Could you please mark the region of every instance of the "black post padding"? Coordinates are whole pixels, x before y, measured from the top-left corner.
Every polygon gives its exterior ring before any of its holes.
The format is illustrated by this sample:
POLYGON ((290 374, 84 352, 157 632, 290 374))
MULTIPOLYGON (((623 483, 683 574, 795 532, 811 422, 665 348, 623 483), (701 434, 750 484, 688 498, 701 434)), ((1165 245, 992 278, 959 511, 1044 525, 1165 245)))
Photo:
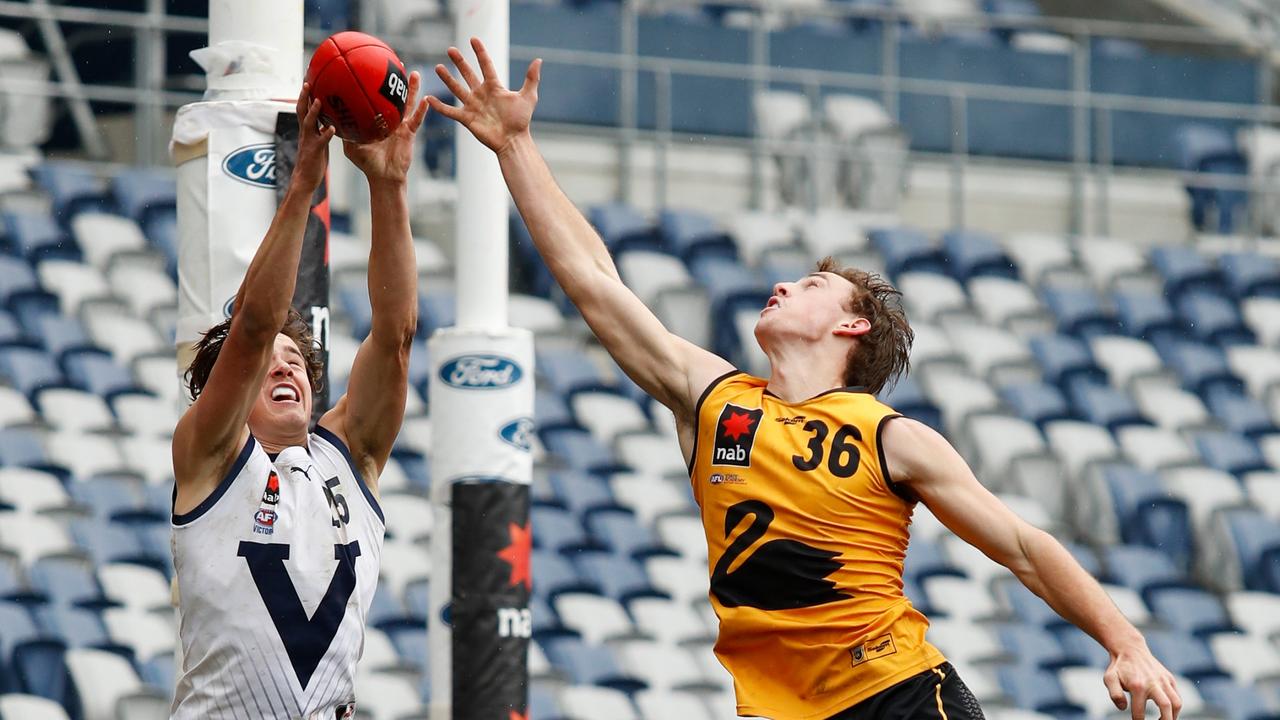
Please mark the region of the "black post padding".
POLYGON ((452 484, 452 591, 450 613, 452 629, 452 717, 456 720, 510 720, 528 717, 528 679, 527 656, 532 627, 529 606, 532 583, 530 559, 531 536, 529 486, 495 479, 462 480, 452 484))
MULTIPOLYGON (((306 228, 292 306, 311 324, 313 334, 320 346, 320 353, 324 368, 322 389, 313 400, 312 425, 330 408, 328 380, 330 315, 329 308, 329 244, 330 217, 328 191, 328 175, 313 194, 310 214, 306 228)), ((277 200, 282 202, 291 178, 297 151, 298 135, 298 122, 295 113, 278 113, 275 134, 275 171, 277 200)))

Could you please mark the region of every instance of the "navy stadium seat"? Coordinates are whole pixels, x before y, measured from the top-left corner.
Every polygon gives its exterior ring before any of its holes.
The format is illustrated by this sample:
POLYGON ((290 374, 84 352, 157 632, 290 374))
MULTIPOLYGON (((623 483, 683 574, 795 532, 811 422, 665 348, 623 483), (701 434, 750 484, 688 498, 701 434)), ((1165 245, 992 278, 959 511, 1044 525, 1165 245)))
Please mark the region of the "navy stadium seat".
POLYGON ((1269 467, 1263 455, 1255 443, 1247 437, 1236 433, 1211 431, 1198 433, 1195 437, 1195 444, 1207 466, 1239 476, 1258 470, 1265 470, 1269 467))
POLYGON ((1019 417, 1034 423, 1043 430, 1045 424, 1056 420, 1073 419, 1074 415, 1063 394, 1057 387, 1044 383, 1026 383, 1005 386, 1000 389, 1001 397, 1019 417))
POLYGON ((12 666, 21 692, 47 698, 71 709, 70 715, 73 719, 78 717, 79 702, 64 662, 66 646, 63 642, 50 638, 41 638, 19 645, 14 652, 12 666))
POLYGON ((42 290, 26 290, 16 292, 9 297, 8 306, 10 311, 31 338, 32 329, 38 327, 40 319, 47 316, 59 316, 61 312, 57 296, 42 290))
POLYGON ((928 398, 915 380, 909 375, 900 379, 891 387, 882 393, 881 400, 901 414, 924 423, 939 432, 943 432, 943 420, 941 410, 928 398))
POLYGON ((0 346, 12 344, 20 344, 25 338, 24 331, 12 314, 4 310, 0 310, 0 346))
POLYGON ((1206 678, 1197 683, 1197 690, 1206 703, 1225 712, 1228 720, 1273 720, 1277 715, 1273 707, 1269 705, 1259 688, 1252 685, 1242 684, 1228 678, 1206 678))
POLYGON ((430 584, 428 579, 417 579, 406 584, 404 591, 404 605, 409 614, 426 619, 430 613, 430 584))
POLYGON ((560 553, 565 551, 589 547, 589 540, 577 516, 569 511, 558 507, 535 504, 531 508, 530 514, 533 527, 533 541, 536 548, 560 553))
POLYGON ((169 209, 176 209, 177 195, 176 178, 170 173, 144 168, 127 168, 118 172, 111 182, 111 190, 116 204, 123 213, 142 225, 153 212, 169 209))
POLYGON ((572 554, 572 561, 579 569, 582 576, 599 588, 607 595, 623 603, 634 597, 649 595, 662 595, 653 586, 641 565, 628 556, 604 551, 583 551, 572 554))
MULTIPOLYGON (((362 283, 353 282, 339 284, 337 288, 337 294, 340 305, 352 324, 355 339, 362 340, 368 335, 372 320, 372 310, 367 290, 362 283)), ((419 337, 424 337, 420 332, 419 337)))
POLYGON ((1255 510, 1238 509, 1223 513, 1223 518, 1236 550, 1246 589, 1280 593, 1280 523, 1255 510))
POLYGON ((71 524, 71 532, 78 545, 86 550, 97 565, 113 562, 138 562, 146 555, 136 534, 125 525, 97 518, 78 520, 71 524))
POLYGON ((1183 631, 1164 629, 1147 629, 1144 634, 1152 654, 1174 674, 1184 676, 1194 681, 1199 682, 1207 678, 1222 677, 1226 674, 1218 665, 1206 642, 1199 638, 1183 631))
POLYGON ((538 348, 536 355, 536 365, 537 371, 552 389, 564 395, 583 390, 599 390, 614 391, 618 390, 616 378, 604 372, 583 353, 574 349, 558 348, 538 348))
POLYGON ((1098 384, 1107 384, 1107 375, 1096 362, 1088 345, 1079 339, 1065 335, 1041 335, 1031 339, 1029 343, 1033 355, 1040 365, 1045 382, 1055 385, 1064 390, 1079 382, 1098 384))
POLYGON ((1280 297, 1280 262, 1274 258, 1254 253, 1227 253, 1219 257, 1219 266, 1228 289, 1237 299, 1253 296, 1280 297))
POLYGON ((1043 301, 1058 322, 1059 329, 1064 333, 1080 336, 1087 339, 1096 336, 1117 332, 1118 324, 1112 315, 1102 304, 1096 293, 1086 288, 1063 286, 1045 286, 1041 292, 1043 301))
POLYGON ((1114 302, 1122 331, 1129 336, 1140 338, 1153 343, 1181 339, 1187 335, 1185 324, 1175 313, 1165 296, 1133 289, 1121 289, 1113 293, 1114 302))
POLYGON ((74 558, 46 557, 36 561, 29 571, 32 588, 42 593, 52 602, 56 603, 94 608, 101 608, 108 604, 103 591, 93 570, 87 563, 74 558))
POLYGON ((993 276, 1018 280, 1018 271, 1013 262, 993 237, 977 231, 954 230, 944 234, 942 238, 942 250, 952 276, 964 284, 976 276, 993 276))
POLYGON ((69 380, 78 387, 106 398, 122 392, 131 392, 140 390, 129 370, 118 363, 107 353, 89 352, 71 354, 63 360, 63 366, 69 380))
POLYGON ((887 274, 894 279, 905 272, 931 272, 941 274, 949 274, 946 258, 939 247, 932 242, 925 234, 912 228, 885 228, 868 231, 868 238, 883 257, 887 274))
POLYGON ((544 596, 553 597, 559 593, 573 591, 602 592, 599 584, 580 574, 573 564, 560 553, 551 550, 533 549, 531 553, 531 562, 535 579, 534 592, 544 596))
POLYGON ((602 479, 583 472, 563 471, 550 473, 548 479, 556 494, 571 512, 578 514, 600 509, 610 509, 619 507, 608 484, 602 479))
POLYGON ((1108 547, 1104 550, 1108 577, 1112 583, 1124 586, 1143 594, 1150 590, 1171 587, 1186 587, 1188 582, 1183 572, 1179 570, 1169 556, 1151 547, 1124 544, 1108 547))
POLYGON ((1204 291, 1210 293, 1224 293, 1225 289, 1222 274, 1209 258, 1193 248, 1184 246, 1166 246, 1154 248, 1151 252, 1151 262, 1164 281, 1166 294, 1173 299, 1189 291, 1204 291))
POLYGON ((1242 434, 1255 438, 1277 432, 1277 427, 1266 407, 1254 398, 1227 390, 1209 392, 1206 404, 1215 417, 1231 432, 1242 434))
POLYGON ((1055 635, 1067 656, 1075 659, 1084 665, 1100 669, 1106 669, 1111 661, 1110 653, 1095 640, 1078 627, 1068 624, 1063 624, 1051 628, 1051 632, 1055 635))
POLYGON ((93 349, 94 345, 89 339, 82 326, 76 318, 70 316, 49 314, 36 317, 36 332, 31 334, 40 339, 48 353, 57 358, 69 351, 93 349))
POLYGON ((1101 425, 1114 432, 1119 428, 1129 425, 1146 425, 1150 423, 1141 413, 1131 398, 1124 392, 1111 387, 1090 383, 1074 383, 1069 390, 1078 415, 1089 422, 1101 425))
POLYGON ((580 685, 597 685, 614 688, 627 692, 633 692, 644 688, 644 683, 636 678, 626 675, 617 665, 612 654, 606 646, 589 644, 574 635, 565 635, 560 637, 550 638, 543 644, 547 657, 555 666, 564 670, 572 683, 580 685))
POLYGON ((548 635, 556 635, 563 634, 565 630, 552 606, 543 595, 535 594, 530 596, 529 603, 533 634, 534 638, 542 638, 548 635))
POLYGON ((910 579, 912 583, 919 585, 927 578, 940 575, 965 577, 966 573, 949 559, 940 545, 924 537, 915 537, 908 545, 903 564, 903 576, 910 579))
POLYGON ((167 268, 171 276, 176 278, 176 271, 178 259, 178 243, 177 234, 176 211, 166 211, 162 210, 154 212, 144 226, 144 233, 154 247, 160 250, 166 259, 167 268))
POLYGON ((585 523, 592 536, 602 546, 617 554, 626 555, 638 560, 657 554, 676 554, 672 549, 665 546, 647 526, 641 524, 631 511, 619 509, 591 513, 585 518, 585 523))
POLYGON ((47 213, 7 212, 4 215, 4 224, 8 240, 16 254, 33 261, 46 258, 61 258, 79 261, 83 257, 79 247, 69 234, 47 213))
POLYGON ((49 387, 66 387, 66 382, 53 357, 42 350, 19 346, 0 347, 0 374, 15 388, 27 395, 29 399, 33 398, 39 390, 49 387))
POLYGON ((539 436, 548 453, 569 467, 583 472, 606 473, 622 471, 629 469, 616 458, 610 449, 589 433, 583 430, 569 428, 540 430, 539 436))
POLYGON ((1083 660, 1069 655, 1063 648, 1054 634, 1042 627, 1034 625, 1012 623, 1002 625, 995 631, 1002 646, 1017 660, 1018 665, 1052 671, 1065 666, 1081 664, 1083 660))
POLYGON ((109 638, 101 617, 96 611, 56 603, 39 607, 36 614, 39 624, 45 633, 61 639, 71 648, 95 648, 106 649, 113 645, 109 638))
POLYGON ((659 223, 666 248, 689 263, 700 257, 722 257, 735 260, 738 256, 737 248, 732 237, 717 225, 711 217, 700 212, 692 210, 665 209, 661 212, 659 223))
POLYGON ((535 389, 534 412, 534 417, 537 427, 541 429, 579 426, 569 407, 560 394, 543 387, 539 387, 535 389))
POLYGON ((1080 543, 1067 541, 1062 544, 1072 555, 1079 564, 1091 575, 1096 577, 1101 575, 1102 571, 1102 564, 1101 560, 1095 551, 1087 545, 1080 543))
POLYGON ((69 162, 46 162, 31 169, 32 178, 52 197, 54 214, 64 221, 81 211, 92 210, 96 211, 106 209, 109 204, 105 194, 102 181, 89 170, 86 166, 69 162))
POLYGON ((15 293, 39 289, 39 284, 31 265, 25 260, 0 254, 0 304, 7 304, 9 300, 15 293))
POLYGON ((388 636, 400 657, 410 662, 423 673, 429 674, 429 663, 427 633, 426 626, 420 622, 415 625, 404 625, 392 628, 386 630, 388 636))
POLYGON ((422 618, 413 618, 406 610, 401 600, 397 598, 385 582, 379 581, 366 616, 367 624, 389 633, 393 629, 417 622, 422 623, 422 618))
POLYGON ((1193 635, 1204 636, 1220 632, 1232 632, 1236 630, 1220 600, 1206 591, 1194 588, 1158 588, 1150 590, 1146 593, 1147 602, 1154 615, 1173 628, 1193 635))
POLYGON ((1190 329, 1192 336, 1203 342, 1224 346, 1231 345, 1254 344, 1256 340, 1254 334, 1245 324, 1235 303, 1219 295, 1195 292, 1182 294, 1178 299, 1177 304, 1179 313, 1190 329))
POLYGON ((1200 343, 1183 341, 1156 344, 1156 348, 1167 367, 1173 370, 1181 381, 1184 387, 1203 396, 1219 390, 1233 391, 1239 393, 1244 393, 1244 382, 1230 370, 1226 356, 1220 348, 1200 343))
POLYGON ((1084 720, 1087 716, 1084 709, 1070 702, 1065 696, 1056 674, 1035 668, 1016 665, 1010 665, 998 668, 997 674, 1001 689, 1020 707, 1052 715, 1061 720, 1072 719, 1084 720))
POLYGON ((117 515, 128 516, 138 512, 151 511, 146 506, 146 500, 137 480, 133 478, 120 476, 98 476, 71 483, 68 489, 73 499, 86 508, 97 518, 108 520, 117 515))
POLYGON ((513 211, 508 218, 510 255, 514 261, 512 269, 511 288, 512 292, 522 292, 540 297, 552 297, 553 290, 560 292, 544 260, 538 252, 526 225, 518 212, 513 211))
POLYGON ((589 219, 611 251, 616 253, 622 250, 639 249, 665 251, 659 233, 652 223, 642 216, 634 207, 621 203, 610 203, 592 207, 588 212, 589 219))
POLYGON ((454 325, 456 321, 456 296, 454 292, 442 290, 428 290, 419 294, 419 309, 418 338, 429 338, 435 330, 454 325))
MULTIPOLYGON (((1205 123, 1187 123, 1175 130, 1175 143, 1179 153, 1179 163, 1182 169, 1193 172, 1237 176, 1226 178, 1243 180, 1248 172, 1247 160, 1236 147, 1233 137, 1227 129, 1205 123)), ((1192 222, 1198 228, 1229 234, 1233 231, 1236 214, 1246 207, 1249 198, 1246 191, 1237 187, 1224 187, 1211 184, 1206 180, 1188 180, 1186 189, 1191 201, 1192 222)))
POLYGON ((1053 630, 1057 626, 1067 623, 1038 596, 1019 582, 1015 580, 1010 580, 1003 585, 1005 595, 1009 605, 1015 616, 1024 623, 1053 630))
POLYGON ((38 467, 48 464, 48 459, 39 436, 29 429, 17 427, 10 428, 0 428, 0 464, 8 466, 15 466, 38 467))

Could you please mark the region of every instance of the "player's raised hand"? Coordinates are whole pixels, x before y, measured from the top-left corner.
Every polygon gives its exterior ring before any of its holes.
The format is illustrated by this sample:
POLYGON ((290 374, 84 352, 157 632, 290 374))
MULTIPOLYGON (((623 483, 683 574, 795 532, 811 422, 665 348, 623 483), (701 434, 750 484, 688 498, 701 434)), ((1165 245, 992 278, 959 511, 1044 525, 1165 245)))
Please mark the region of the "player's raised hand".
POLYGON ((1128 704, 1133 720, 1145 720, 1147 700, 1152 700, 1159 709, 1159 720, 1176 720, 1182 708, 1182 702, 1172 675, 1151 653, 1144 645, 1132 651, 1123 651, 1113 656, 1110 664, 1104 675, 1104 681, 1113 702, 1119 710, 1125 710, 1128 704), (1131 703, 1125 695, 1127 691, 1131 697, 1131 703))
POLYGON ((304 83, 297 100, 296 109, 299 125, 299 134, 298 149, 293 171, 293 182, 302 183, 308 191, 314 190, 322 182, 327 167, 329 142, 334 135, 335 129, 330 126, 321 127, 319 122, 320 110, 320 101, 310 97, 310 84, 304 83))
POLYGON ((409 74, 407 95, 408 99, 405 105, 406 115, 396 129, 384 139, 368 143, 355 143, 343 140, 344 153, 366 176, 372 182, 387 180, 399 182, 405 180, 412 160, 415 134, 421 125, 428 110, 427 100, 417 100, 422 78, 416 70, 409 74))
POLYGON ((448 54, 462 79, 460 82, 444 65, 436 65, 437 74, 462 105, 450 106, 434 96, 427 100, 437 112, 462 124, 482 143, 498 154, 502 154, 513 139, 527 132, 537 100, 537 92, 540 75, 541 59, 536 59, 529 65, 523 85, 519 91, 512 91, 502 85, 492 60, 480 39, 472 38, 471 43, 482 72, 479 77, 457 48, 450 47, 448 54))

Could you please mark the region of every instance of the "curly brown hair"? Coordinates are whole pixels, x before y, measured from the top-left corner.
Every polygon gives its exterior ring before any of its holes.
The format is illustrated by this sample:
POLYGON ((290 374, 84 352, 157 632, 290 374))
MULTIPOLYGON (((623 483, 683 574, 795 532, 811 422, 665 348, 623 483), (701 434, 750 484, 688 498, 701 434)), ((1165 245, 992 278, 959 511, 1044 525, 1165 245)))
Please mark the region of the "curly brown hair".
MULTIPOLYGON (((203 391, 231 327, 232 318, 228 318, 205 332, 194 348, 194 356, 184 375, 192 401, 196 400, 203 391)), ((320 351, 315 342, 310 326, 296 309, 291 308, 280 332, 293 340, 302 356, 305 364, 313 398, 318 396, 323 387, 324 369, 320 351)))
POLYGON ((841 276, 854 285, 847 310, 870 321, 870 330, 858 338, 848 355, 843 380, 845 386, 866 388, 871 393, 878 394, 908 372, 910 351, 915 336, 901 304, 901 292, 878 274, 841 266, 833 257, 826 257, 817 263, 817 272, 828 272, 841 276))

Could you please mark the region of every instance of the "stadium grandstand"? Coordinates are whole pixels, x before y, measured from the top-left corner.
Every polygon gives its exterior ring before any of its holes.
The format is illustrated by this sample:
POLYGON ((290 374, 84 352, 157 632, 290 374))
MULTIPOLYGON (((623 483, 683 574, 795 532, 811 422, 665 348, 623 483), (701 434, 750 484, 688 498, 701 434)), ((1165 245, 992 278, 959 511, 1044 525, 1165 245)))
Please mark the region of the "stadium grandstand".
MULTIPOLYGON (((769 371, 751 330, 775 283, 806 275, 823 256, 882 274, 900 288, 916 336, 909 373, 883 400, 945 434, 990 489, 1025 519, 1057 536, 1099 581, 1178 680, 1186 719, 1251 720, 1280 717, 1280 132, 1276 104, 1280 3, 1259 0, 511 0, 511 77, 536 56, 546 59, 534 131, 562 185, 601 233, 625 281, 671 330, 757 375, 769 371)), ((172 433, 182 406, 174 346, 178 291, 177 185, 167 149, 175 108, 200 98, 206 80, 187 52, 205 46, 208 5, 197 0, 21 0, 0 7, 0 720, 146 720, 167 717, 175 683, 176 624, 171 593, 172 433)), ((719 624, 708 600, 707 547, 670 413, 637 389, 608 358, 554 282, 512 213, 510 323, 535 333, 536 357, 529 716, 535 720, 720 720, 736 716, 732 680, 711 651, 719 624)), ((432 510, 427 338, 455 321, 454 124, 432 113, 420 134, 410 190, 421 287, 406 422, 379 486, 388 532, 357 683, 361 719, 428 718, 432 510)), ((1109 654, 977 550, 960 541, 918 505, 904 572, 906 594, 931 620, 928 638, 953 662, 993 720, 1114 720, 1121 717, 1102 687, 1109 654)), ((366 282, 369 223, 355 170, 335 151, 331 173, 331 400, 372 322, 366 282)), ((439 96, 448 93, 429 70, 453 41, 453 4, 444 0, 306 0, 308 49, 333 31, 357 27, 385 38, 439 96)))

